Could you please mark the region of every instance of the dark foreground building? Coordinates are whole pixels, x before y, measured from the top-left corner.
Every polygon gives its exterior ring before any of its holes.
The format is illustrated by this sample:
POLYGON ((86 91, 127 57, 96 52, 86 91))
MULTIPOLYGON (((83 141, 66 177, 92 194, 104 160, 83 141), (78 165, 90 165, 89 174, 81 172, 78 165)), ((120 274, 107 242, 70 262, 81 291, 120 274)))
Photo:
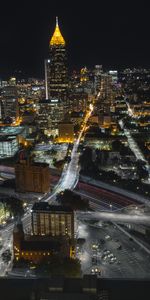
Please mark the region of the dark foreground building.
POLYGON ((0 300, 49 300, 51 299, 56 300, 95 300, 140 300, 149 300, 150 284, 150 280, 135 280, 105 279, 97 279, 95 275, 89 275, 82 278, 69 278, 55 277, 47 279, 42 278, 34 279, 0 279, 0 300))

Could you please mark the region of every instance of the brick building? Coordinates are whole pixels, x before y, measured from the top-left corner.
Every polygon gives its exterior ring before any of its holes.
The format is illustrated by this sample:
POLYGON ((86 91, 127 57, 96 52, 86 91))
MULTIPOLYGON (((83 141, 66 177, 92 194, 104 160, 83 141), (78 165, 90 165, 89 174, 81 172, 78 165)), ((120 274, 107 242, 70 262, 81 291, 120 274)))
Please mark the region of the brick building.
POLYGON ((15 165, 16 185, 16 190, 19 192, 27 192, 44 193, 48 192, 50 189, 50 176, 49 165, 45 163, 37 163, 27 160, 20 160, 20 162, 15 165))

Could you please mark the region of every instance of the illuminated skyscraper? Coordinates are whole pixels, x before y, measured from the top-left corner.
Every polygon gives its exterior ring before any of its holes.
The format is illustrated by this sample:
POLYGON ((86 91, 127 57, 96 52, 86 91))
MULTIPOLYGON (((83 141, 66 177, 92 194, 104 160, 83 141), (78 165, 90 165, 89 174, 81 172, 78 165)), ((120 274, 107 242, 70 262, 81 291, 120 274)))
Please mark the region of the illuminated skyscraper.
POLYGON ((50 48, 50 57, 49 59, 45 61, 45 71, 46 91, 46 98, 49 99, 58 99, 64 101, 66 100, 66 94, 68 85, 67 66, 67 61, 66 52, 65 41, 60 31, 58 23, 58 17, 56 17, 56 25, 54 33, 50 41, 49 50, 50 48))

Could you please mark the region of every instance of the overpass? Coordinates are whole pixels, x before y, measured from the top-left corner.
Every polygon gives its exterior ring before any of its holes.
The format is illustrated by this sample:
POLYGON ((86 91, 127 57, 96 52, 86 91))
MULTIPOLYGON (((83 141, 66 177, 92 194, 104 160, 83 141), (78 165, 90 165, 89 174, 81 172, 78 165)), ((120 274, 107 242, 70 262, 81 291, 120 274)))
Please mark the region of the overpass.
POLYGON ((80 189, 80 183, 91 185, 91 186, 104 189, 105 190, 109 191, 119 196, 120 195, 125 197, 123 198, 126 198, 137 202, 142 203, 149 207, 150 207, 150 200, 149 198, 127 190, 110 184, 106 183, 105 182, 93 179, 91 177, 80 175, 79 186, 80 189))
POLYGON ((105 221, 109 221, 119 223, 132 223, 137 224, 150 225, 150 214, 140 214, 142 215, 130 214, 120 213, 114 212, 116 213, 110 212, 98 212, 96 211, 80 212, 78 210, 77 214, 78 218, 82 218, 82 220, 94 220, 105 221))

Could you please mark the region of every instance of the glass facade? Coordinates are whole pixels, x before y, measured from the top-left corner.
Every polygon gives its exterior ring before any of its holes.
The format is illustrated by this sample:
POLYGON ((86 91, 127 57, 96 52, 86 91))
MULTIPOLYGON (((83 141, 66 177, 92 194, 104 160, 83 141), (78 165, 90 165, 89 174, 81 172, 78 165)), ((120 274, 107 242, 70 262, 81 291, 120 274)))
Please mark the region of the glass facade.
POLYGON ((19 149, 19 147, 17 139, 15 138, 11 139, 13 138, 9 138, 5 140, 0 140, 0 157, 10 157, 14 156, 19 149))

